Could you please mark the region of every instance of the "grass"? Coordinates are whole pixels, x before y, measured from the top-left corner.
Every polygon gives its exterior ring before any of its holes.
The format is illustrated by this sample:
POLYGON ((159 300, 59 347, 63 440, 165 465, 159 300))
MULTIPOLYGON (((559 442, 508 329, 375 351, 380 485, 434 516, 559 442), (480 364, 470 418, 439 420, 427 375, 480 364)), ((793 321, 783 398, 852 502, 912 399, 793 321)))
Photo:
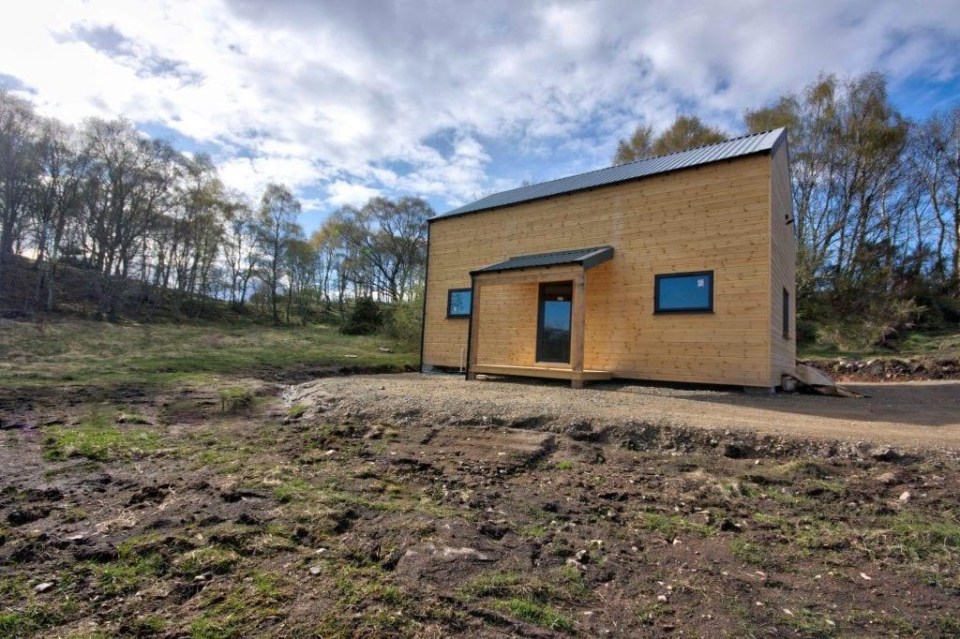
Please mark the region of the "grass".
POLYGON ((254 403, 254 397, 253 392, 249 389, 241 387, 228 387, 219 390, 218 394, 221 402, 220 408, 222 412, 236 412, 250 408, 254 403))
POLYGON ((44 458, 50 461, 60 461, 75 457, 81 457, 94 461, 101 462, 142 457, 160 447, 160 439, 156 432, 141 428, 121 428, 116 425, 113 415, 103 412, 94 412, 77 426, 53 426, 48 428, 43 442, 44 458))
POLYGON ((672 515, 649 512, 644 512, 639 514, 638 524, 644 529, 657 532, 668 540, 673 540, 682 533, 693 534, 702 537, 707 537, 715 534, 716 530, 708 525, 692 521, 680 515, 672 515))
POLYGON ((518 619, 551 630, 570 631, 573 627, 573 623, 552 607, 529 598, 514 597, 509 599, 496 602, 495 607, 508 613, 518 619))
POLYGON ((166 561, 157 553, 150 553, 142 556, 126 557, 118 561, 101 564, 95 563, 90 564, 91 570, 96 582, 98 590, 106 596, 118 596, 132 593, 139 589, 146 580, 162 575, 166 570, 166 561))
POLYGON ((209 382, 214 376, 266 370, 274 371, 337 365, 406 367, 416 364, 416 353, 393 348, 391 354, 377 350, 388 341, 378 336, 362 337, 341 335, 336 328, 327 326, 277 327, 248 324, 114 324, 69 318, 41 322, 5 322, 0 333, 0 388, 35 388, 53 384, 107 386, 118 384, 157 384, 188 381, 209 382))
POLYGON ((478 574, 457 592, 460 599, 466 602, 489 598, 492 606, 522 621, 555 631, 568 631, 573 629, 573 622, 551 604, 555 602, 581 604, 591 599, 591 591, 579 570, 567 565, 553 571, 547 577, 541 578, 515 572, 500 572, 494 571, 478 574))
POLYGON ((769 564, 770 560, 767 554, 767 550, 759 544, 735 538, 730 541, 728 545, 730 551, 733 556, 743 562, 751 565, 760 566, 765 566, 769 564))
POLYGON ((189 625, 189 636, 193 639, 229 639, 234 637, 257 636, 256 628, 263 620, 275 616, 279 613, 279 605, 292 596, 292 585, 281 576, 260 572, 256 572, 224 594, 216 591, 206 596, 210 601, 203 608, 203 613, 189 625))
POLYGON ((894 350, 878 346, 865 348, 839 347, 835 344, 818 342, 798 344, 797 358, 802 359, 816 359, 842 357, 855 359, 921 357, 954 358, 960 356, 960 333, 954 331, 935 331, 931 332, 913 331, 905 333, 894 350))
POLYGON ((174 563, 174 570, 176 574, 186 577, 194 577, 205 574, 224 574, 230 572, 240 559, 239 554, 232 550, 215 546, 207 546, 190 551, 180 556, 174 563))

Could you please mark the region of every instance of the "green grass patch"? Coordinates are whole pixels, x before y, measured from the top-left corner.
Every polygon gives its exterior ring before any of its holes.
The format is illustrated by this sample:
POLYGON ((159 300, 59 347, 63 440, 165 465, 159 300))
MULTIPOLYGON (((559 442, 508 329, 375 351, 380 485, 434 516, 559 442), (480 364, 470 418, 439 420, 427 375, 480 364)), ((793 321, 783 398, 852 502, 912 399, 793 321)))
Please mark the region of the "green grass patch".
POLYGON ((187 381, 210 383, 219 375, 229 376, 321 366, 379 366, 399 368, 416 365, 417 350, 392 348, 390 353, 379 351, 385 340, 379 336, 346 336, 329 326, 277 327, 251 324, 229 325, 209 323, 187 324, 117 324, 65 318, 38 324, 31 322, 10 322, 0 332, 0 387, 12 388, 48 386, 54 384, 81 384, 87 386, 107 386, 119 384, 166 384, 187 381))
POLYGON ((48 428, 43 443, 43 457, 50 461, 61 461, 74 457, 81 457, 100 462, 107 462, 122 459, 130 459, 142 457, 160 448, 160 436, 150 429, 119 427, 115 424, 113 415, 100 412, 93 414, 75 427, 65 426, 53 426, 48 428))
POLYGON ((167 566, 166 560, 159 553, 150 553, 142 556, 128 556, 116 562, 102 563, 91 563, 89 567, 94 577, 98 590, 106 596, 118 596, 131 593, 141 588, 142 584, 147 580, 158 577, 165 573, 167 566))
POLYGON ((240 560, 240 556, 233 550, 216 546, 208 546, 189 551, 180 556, 174 563, 174 570, 178 575, 191 578, 203 574, 222 574, 229 573, 240 560))
POLYGON ((891 542, 887 544, 888 550, 902 555, 909 560, 925 560, 937 558, 953 561, 960 559, 960 519, 946 512, 942 519, 933 519, 924 517, 911 512, 902 512, 879 521, 883 527, 889 527, 891 542))
POLYGON ((712 536, 717 532, 714 528, 706 524, 692 521, 680 515, 649 512, 643 512, 638 515, 638 524, 641 528, 658 533, 668 540, 672 540, 681 534, 692 534, 702 537, 712 536))
POLYGON ((216 597, 215 602, 205 606, 202 614, 190 624, 189 631, 191 639, 231 639, 235 637, 257 636, 256 628, 267 618, 279 616, 281 612, 280 605, 291 597, 292 586, 285 578, 272 574, 257 572, 221 597, 217 592, 208 596, 216 597))
POLYGON ((784 624, 797 631, 797 633, 805 637, 826 639, 832 637, 837 636, 837 627, 826 615, 814 612, 808 609, 800 609, 794 611, 793 615, 784 614, 781 618, 784 624))
POLYGON ((295 404, 290 407, 287 412, 287 417, 292 420, 296 420, 302 418, 307 411, 308 407, 304 405, 300 404, 295 404))
POLYGON ((742 539, 734 539, 729 542, 728 547, 732 555, 737 559, 751 565, 760 566, 768 566, 771 562, 765 549, 762 545, 755 543, 746 541, 742 539))
POLYGON ((528 598, 513 597, 508 599, 495 602, 495 607, 522 621, 550 630, 559 631, 568 631, 573 629, 573 623, 553 607, 528 598))
POLYGON ((241 387, 228 387, 219 390, 218 394, 221 402, 221 412, 236 412, 248 409, 253 406, 255 399, 251 390, 241 387))

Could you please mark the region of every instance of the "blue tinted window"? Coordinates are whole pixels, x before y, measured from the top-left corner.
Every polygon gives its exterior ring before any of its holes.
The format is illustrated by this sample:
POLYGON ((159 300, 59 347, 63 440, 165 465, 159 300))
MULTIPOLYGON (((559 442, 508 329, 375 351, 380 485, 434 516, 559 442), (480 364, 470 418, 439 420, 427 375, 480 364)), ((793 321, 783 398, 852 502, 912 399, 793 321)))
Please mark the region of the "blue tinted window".
POLYGON ((713 272, 709 272, 669 275, 656 275, 655 290, 656 288, 655 312, 686 311, 711 311, 713 294, 713 272))
POLYGON ((468 288, 463 289, 450 289, 448 293, 448 304, 447 317, 469 317, 471 312, 472 298, 472 291, 468 288))

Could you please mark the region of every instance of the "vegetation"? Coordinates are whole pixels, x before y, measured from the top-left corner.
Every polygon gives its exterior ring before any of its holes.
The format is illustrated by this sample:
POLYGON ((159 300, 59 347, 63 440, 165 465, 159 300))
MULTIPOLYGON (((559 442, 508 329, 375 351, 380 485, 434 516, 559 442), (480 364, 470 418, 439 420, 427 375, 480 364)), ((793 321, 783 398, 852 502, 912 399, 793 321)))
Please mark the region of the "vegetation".
POLYGON ((639 124, 629 139, 619 141, 613 160, 614 165, 620 164, 681 151, 695 147, 720 142, 731 136, 722 131, 705 125, 697 116, 678 115, 671 127, 656 135, 651 125, 639 124))
MULTIPOLYGON (((0 388, 59 385, 107 386, 121 383, 129 388, 135 385, 193 381, 210 383, 214 376, 246 376, 296 375, 299 370, 338 366, 382 367, 398 369, 416 364, 417 353, 400 348, 388 353, 380 350, 383 344, 394 344, 377 336, 363 337, 343 336, 336 328, 324 326, 292 327, 272 327, 249 324, 224 325, 201 323, 187 325, 165 324, 112 324, 67 318, 37 323, 6 321, 0 331, 0 388)), ((221 398, 224 409, 239 409, 238 402, 248 405, 251 399, 242 397, 248 390, 226 381, 220 384, 226 396, 221 398), (237 396, 231 396, 232 388, 236 388, 237 396)))
POLYGON ((403 302, 422 279, 426 248, 425 220, 433 214, 428 204, 419 198, 373 199, 362 208, 342 207, 309 239, 296 221, 302 205, 285 186, 268 184, 258 206, 224 187, 209 156, 181 154, 167 142, 144 138, 129 121, 88 120, 79 130, 37 114, 32 103, 0 89, 0 309, 22 312, 69 310, 61 301, 69 276, 78 274, 93 303, 92 315, 116 321, 124 316, 150 319, 171 307, 174 317, 202 317, 214 300, 226 301, 235 312, 248 313, 251 307, 275 323, 344 317, 350 299, 375 298, 385 303, 403 302), (15 254, 29 261, 31 276, 25 286, 17 283, 15 254))

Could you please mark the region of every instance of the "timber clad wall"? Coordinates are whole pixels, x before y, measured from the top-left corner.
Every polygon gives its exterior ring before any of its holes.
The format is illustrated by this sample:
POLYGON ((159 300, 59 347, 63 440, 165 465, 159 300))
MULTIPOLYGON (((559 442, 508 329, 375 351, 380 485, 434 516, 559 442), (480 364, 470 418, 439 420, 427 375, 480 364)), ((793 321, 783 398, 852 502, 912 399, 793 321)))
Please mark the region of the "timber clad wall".
POLYGON ((793 219, 792 199, 791 195, 787 144, 782 144, 774 151, 771 168, 771 245, 772 249, 771 270, 771 350, 772 364, 770 386, 780 385, 783 373, 794 373, 796 359, 796 325, 795 321, 796 295, 795 285, 796 253, 795 228, 793 224, 787 225, 785 221, 793 219), (786 338, 783 332, 783 291, 785 287, 789 294, 789 331, 786 338))
MULTIPOLYGON (((614 246, 614 259, 586 272, 585 368, 605 371, 622 378, 761 386, 778 385, 781 369, 793 369, 793 334, 785 343, 779 331, 782 283, 794 281, 786 265, 793 257, 792 227, 783 227, 784 178, 787 211, 790 207, 788 175, 777 175, 786 168, 785 144, 780 153, 754 155, 631 181, 432 222, 424 342, 424 366, 460 367, 467 344, 468 319, 446 319, 447 290, 471 286, 470 271, 514 256, 605 245, 614 246), (714 313, 654 314, 654 275, 693 271, 714 271, 714 313), (781 227, 786 230, 788 245, 782 249, 781 227), (771 254, 779 264, 771 276, 771 254)), ((538 287, 535 283, 484 286, 480 302, 479 364, 535 365, 538 287)))

